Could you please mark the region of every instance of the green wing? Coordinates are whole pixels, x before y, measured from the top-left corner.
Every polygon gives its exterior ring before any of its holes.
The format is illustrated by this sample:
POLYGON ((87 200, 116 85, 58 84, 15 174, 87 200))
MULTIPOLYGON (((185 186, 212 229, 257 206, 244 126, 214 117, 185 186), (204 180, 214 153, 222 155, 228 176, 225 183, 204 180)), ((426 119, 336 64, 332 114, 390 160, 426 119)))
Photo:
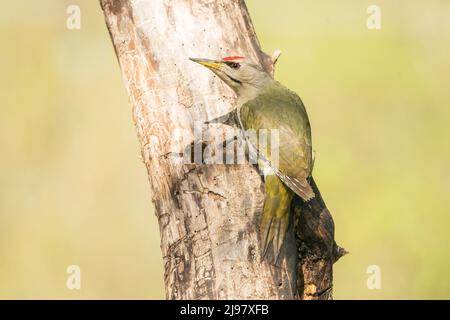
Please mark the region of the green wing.
POLYGON ((247 102, 242 106, 239 113, 244 130, 253 129, 260 134, 247 136, 249 141, 258 151, 261 157, 266 158, 278 177, 292 190, 306 201, 314 197, 314 193, 307 180, 312 170, 312 161, 311 133, 309 121, 304 105, 298 95, 276 82, 254 99, 247 102), (267 134, 267 144, 260 140, 261 128, 271 132, 278 133, 278 144, 275 140, 276 135, 267 134), (278 154, 278 165, 276 164, 278 154))

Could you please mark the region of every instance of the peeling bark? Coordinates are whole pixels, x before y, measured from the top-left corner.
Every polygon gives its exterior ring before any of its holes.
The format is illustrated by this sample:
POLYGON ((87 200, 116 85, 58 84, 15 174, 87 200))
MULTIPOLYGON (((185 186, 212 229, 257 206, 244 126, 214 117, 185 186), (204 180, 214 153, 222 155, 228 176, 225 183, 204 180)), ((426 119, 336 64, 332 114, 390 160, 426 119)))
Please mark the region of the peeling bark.
MULTIPOLYGON (((263 182, 257 170, 249 163, 232 165, 187 163, 180 158, 192 142, 199 141, 196 132, 206 132, 211 136, 225 136, 230 129, 222 125, 201 125, 207 121, 227 113, 233 108, 235 95, 211 73, 188 60, 189 57, 217 58, 230 55, 243 55, 259 63, 271 74, 279 52, 270 57, 262 52, 244 2, 236 0, 134 0, 100 0, 119 63, 132 108, 133 117, 141 147, 142 158, 148 172, 156 214, 159 222, 162 250, 164 261, 166 296, 170 299, 290 299, 314 297, 321 298, 326 296, 304 294, 313 283, 317 286, 315 292, 320 292, 323 285, 331 287, 331 280, 318 283, 309 280, 317 268, 309 263, 308 255, 322 249, 328 250, 323 256, 328 265, 318 271, 322 279, 331 279, 334 256, 330 255, 330 245, 335 248, 331 215, 325 218, 326 239, 318 241, 315 237, 313 246, 304 236, 313 230, 303 223, 306 218, 315 221, 313 207, 308 215, 308 204, 299 202, 294 209, 297 214, 296 226, 306 232, 295 240, 293 231, 288 237, 280 265, 274 266, 260 260, 260 250, 257 238, 259 221, 264 199, 263 182), (302 256, 297 260, 297 244, 300 248, 309 247, 305 252, 298 251, 302 256)), ((213 139, 203 137, 202 143, 214 143, 213 139)))

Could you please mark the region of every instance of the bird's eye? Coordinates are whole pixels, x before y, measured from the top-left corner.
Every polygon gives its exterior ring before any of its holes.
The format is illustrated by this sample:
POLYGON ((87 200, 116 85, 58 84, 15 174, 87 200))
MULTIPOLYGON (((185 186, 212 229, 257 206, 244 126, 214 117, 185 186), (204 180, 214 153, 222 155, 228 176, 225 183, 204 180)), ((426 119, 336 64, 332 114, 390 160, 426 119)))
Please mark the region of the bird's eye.
POLYGON ((235 62, 233 63, 232 63, 230 67, 234 69, 239 69, 240 68, 240 64, 235 62))
POLYGON ((227 62, 227 64, 230 68, 235 69, 239 69, 241 65, 239 63, 235 62, 227 62))

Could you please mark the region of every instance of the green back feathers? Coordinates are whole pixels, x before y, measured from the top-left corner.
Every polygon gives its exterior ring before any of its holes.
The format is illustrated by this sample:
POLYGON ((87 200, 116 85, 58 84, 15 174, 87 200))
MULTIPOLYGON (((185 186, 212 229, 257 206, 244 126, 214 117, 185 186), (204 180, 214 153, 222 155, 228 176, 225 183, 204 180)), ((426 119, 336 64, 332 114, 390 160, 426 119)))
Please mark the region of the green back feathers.
POLYGON ((262 247, 262 256, 265 257, 270 244, 272 244, 274 263, 277 260, 289 225, 289 219, 290 205, 295 194, 299 195, 303 200, 307 201, 314 197, 314 193, 307 180, 312 170, 312 161, 311 134, 309 120, 303 104, 297 95, 277 82, 273 83, 265 88, 253 99, 243 104, 239 111, 239 117, 244 130, 253 129, 257 134, 247 136, 250 144, 260 152, 260 158, 266 158, 276 175, 267 176, 265 180, 266 197, 264 205, 264 209, 260 224, 260 240, 262 247), (260 141, 260 130, 267 130, 266 141, 260 141), (276 131, 274 136, 271 131, 276 131))

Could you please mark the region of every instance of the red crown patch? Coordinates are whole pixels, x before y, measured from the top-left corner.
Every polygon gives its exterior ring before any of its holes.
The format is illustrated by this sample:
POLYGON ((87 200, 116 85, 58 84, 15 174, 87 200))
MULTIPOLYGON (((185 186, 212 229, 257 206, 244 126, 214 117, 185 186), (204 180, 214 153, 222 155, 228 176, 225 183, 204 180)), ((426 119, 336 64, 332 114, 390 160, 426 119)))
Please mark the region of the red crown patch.
POLYGON ((240 59, 244 59, 244 57, 240 56, 231 56, 223 58, 223 61, 231 61, 240 59))

